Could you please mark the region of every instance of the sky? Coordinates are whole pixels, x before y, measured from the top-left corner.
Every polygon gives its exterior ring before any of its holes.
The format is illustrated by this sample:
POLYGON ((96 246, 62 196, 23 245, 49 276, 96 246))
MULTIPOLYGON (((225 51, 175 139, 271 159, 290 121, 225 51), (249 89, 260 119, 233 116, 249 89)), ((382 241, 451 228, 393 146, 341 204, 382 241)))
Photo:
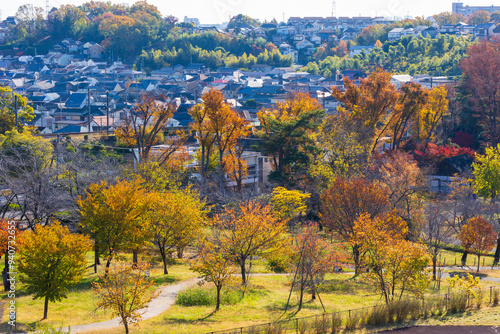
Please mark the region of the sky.
MULTIPOLYGON (((292 16, 319 16, 324 17, 332 15, 332 0, 147 0, 148 3, 156 5, 164 16, 171 15, 178 17, 179 21, 183 21, 184 17, 198 18, 202 24, 210 24, 227 22, 230 17, 241 13, 262 21, 276 18, 279 22, 292 16)), ((336 12, 334 16, 382 16, 387 17, 422 16, 428 16, 451 10, 453 0, 336 0, 336 12)), ((20 5, 29 3, 45 9, 46 5, 46 0, 11 1, 7 0, 0 0, 1 19, 5 19, 7 16, 14 15, 20 5)), ((49 8, 58 7, 63 4, 69 4, 80 5, 88 0, 49 0, 49 8)), ((500 5, 500 0, 464 0, 464 5, 500 5)), ((115 2, 132 4, 136 0, 120 0, 115 2)))

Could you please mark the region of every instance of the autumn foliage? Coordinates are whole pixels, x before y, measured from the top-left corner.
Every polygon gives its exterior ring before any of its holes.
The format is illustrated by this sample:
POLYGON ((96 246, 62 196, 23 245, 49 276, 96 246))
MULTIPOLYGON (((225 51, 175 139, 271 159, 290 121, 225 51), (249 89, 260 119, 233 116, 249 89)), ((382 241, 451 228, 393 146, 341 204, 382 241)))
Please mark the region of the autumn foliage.
MULTIPOLYGON (((343 242, 351 242, 354 235, 354 228, 356 220, 362 215, 367 214, 371 219, 388 210, 389 206, 389 201, 385 189, 364 179, 359 178, 355 178, 347 180, 342 178, 335 178, 328 189, 325 190, 321 198, 322 206, 322 224, 334 233, 342 238, 343 242)), ((358 248, 354 243, 352 250, 356 267, 356 273, 358 273, 360 264, 360 254, 358 248)))
POLYGON ((93 289, 98 299, 95 307, 98 309, 110 310, 114 316, 119 317, 120 323, 124 325, 125 331, 128 334, 130 324, 137 325, 149 302, 158 295, 156 292, 152 292, 150 288, 154 285, 154 280, 146 275, 148 269, 147 265, 142 263, 138 264, 133 268, 129 264, 122 262, 116 262, 109 270, 106 276, 102 277, 102 282, 93 282, 93 289))
POLYGON ((490 223, 481 217, 472 217, 462 228, 459 237, 463 247, 470 252, 478 256, 478 263, 477 272, 479 272, 480 264, 480 257, 488 253, 493 248, 496 243, 497 238, 497 234, 490 223))
POLYGON ((352 243, 358 246, 363 255, 362 263, 370 269, 367 276, 384 298, 387 304, 401 298, 406 291, 420 296, 428 285, 430 279, 425 271, 430 259, 424 245, 405 240, 408 230, 406 222, 393 211, 373 218, 366 214, 361 215, 355 223, 352 243))

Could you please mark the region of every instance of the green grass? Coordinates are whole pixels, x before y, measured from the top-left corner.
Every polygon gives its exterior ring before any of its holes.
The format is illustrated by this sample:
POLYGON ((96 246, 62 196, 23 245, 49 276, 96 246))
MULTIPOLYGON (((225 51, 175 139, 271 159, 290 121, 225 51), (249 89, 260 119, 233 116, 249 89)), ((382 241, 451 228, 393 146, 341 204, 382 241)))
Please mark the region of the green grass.
MULTIPOLYGON (((48 320, 43 322, 50 325, 59 326, 63 325, 68 326, 108 320, 112 318, 110 312, 100 310, 96 311, 94 306, 96 299, 92 289, 92 282, 96 281, 99 275, 103 275, 105 262, 101 260, 101 264, 98 268, 98 273, 94 274, 93 263, 93 252, 87 254, 88 267, 84 277, 80 283, 75 286, 69 288, 68 297, 59 302, 49 303, 48 320)), ((16 301, 18 330, 26 330, 30 327, 34 327, 35 323, 41 320, 43 313, 43 299, 33 300, 32 296, 27 294, 21 282, 17 287, 16 301)), ((163 275, 163 271, 161 263, 156 262, 150 271, 150 275, 155 282, 155 289, 160 286, 171 284, 191 278, 196 277, 196 274, 190 271, 186 260, 173 260, 174 264, 169 265, 169 275, 163 275)), ((6 323, 7 315, 5 314, 0 328, 0 332, 5 332, 8 328, 6 323)), ((4 302, 9 301, 7 294, 2 291, 0 294, 0 302, 4 302)), ((120 254, 120 257, 131 261, 131 254, 120 254)), ((150 258, 146 254, 142 259, 146 260, 150 258)))
MULTIPOLYGON (((458 252, 447 250, 442 250, 441 255, 441 262, 443 266, 461 266, 461 259, 463 254, 462 252, 458 252)), ((477 268, 477 255, 473 254, 468 254, 467 258, 466 265, 472 268, 477 268)), ((480 262, 481 261, 480 265, 483 266, 484 261, 484 266, 491 267, 493 263, 493 256, 481 256, 480 262)), ((491 252, 490 255, 494 255, 491 252)))

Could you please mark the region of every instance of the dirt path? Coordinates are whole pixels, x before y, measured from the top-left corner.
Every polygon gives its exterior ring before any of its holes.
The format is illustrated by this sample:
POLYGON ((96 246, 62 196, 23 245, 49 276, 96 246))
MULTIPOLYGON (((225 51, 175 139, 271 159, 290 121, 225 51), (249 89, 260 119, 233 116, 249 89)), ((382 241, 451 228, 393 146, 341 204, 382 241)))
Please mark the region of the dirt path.
MULTIPOLYGON (((170 285, 159 289, 160 292, 157 298, 153 299, 149 304, 142 317, 142 321, 159 315, 171 307, 175 302, 178 293, 183 290, 197 283, 201 279, 195 278, 189 280, 183 281, 179 283, 170 285)), ((119 317, 107 321, 71 326, 70 328, 66 327, 61 328, 65 333, 70 329, 72 333, 77 333, 88 332, 98 330, 108 329, 121 326, 119 317)))

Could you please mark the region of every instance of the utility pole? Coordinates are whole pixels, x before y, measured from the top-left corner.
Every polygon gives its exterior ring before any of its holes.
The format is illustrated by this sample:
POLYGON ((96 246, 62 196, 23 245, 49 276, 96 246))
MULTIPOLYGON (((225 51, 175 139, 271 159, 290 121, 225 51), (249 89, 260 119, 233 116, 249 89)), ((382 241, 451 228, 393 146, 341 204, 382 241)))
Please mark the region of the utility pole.
POLYGON ((88 132, 90 135, 91 123, 91 114, 90 97, 90 86, 88 86, 87 98, 88 114, 88 132))
POLYGON ((106 115, 107 113, 107 135, 109 135, 109 91, 106 91, 106 99, 107 111, 106 115))
POLYGON ((13 92, 14 96, 14 99, 15 103, 14 101, 15 113, 15 120, 16 130, 19 130, 18 123, 18 98, 16 94, 14 93, 13 92))

